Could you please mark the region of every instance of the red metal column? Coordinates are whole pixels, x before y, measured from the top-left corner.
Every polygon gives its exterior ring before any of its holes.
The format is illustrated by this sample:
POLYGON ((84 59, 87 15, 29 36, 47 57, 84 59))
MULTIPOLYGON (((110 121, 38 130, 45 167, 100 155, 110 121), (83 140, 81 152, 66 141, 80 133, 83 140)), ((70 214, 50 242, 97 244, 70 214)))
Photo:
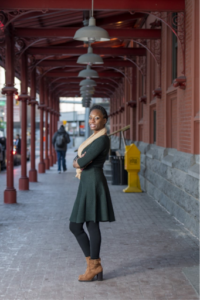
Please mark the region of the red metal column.
POLYGON ((36 100, 36 70, 34 69, 31 73, 31 99, 29 103, 31 106, 31 168, 29 171, 29 181, 32 182, 37 182, 37 171, 35 168, 35 106, 38 104, 36 100))
MULTIPOLYGON (((53 108, 53 123, 52 126, 53 124, 52 133, 53 135, 56 131, 56 106, 55 95, 53 98, 53 106, 52 104, 53 108)), ((55 164, 57 160, 56 153, 55 149, 53 147, 53 163, 55 164)))
POLYGON ((44 158, 45 165, 45 169, 48 170, 49 168, 49 164, 48 147, 48 135, 49 131, 48 118, 49 105, 48 92, 48 86, 46 82, 45 89, 45 106, 46 104, 45 113, 45 160, 44 158))
MULTIPOLYGON (((55 96, 55 122, 54 127, 55 125, 54 131, 55 133, 58 129, 58 126, 57 126, 59 118, 59 112, 58 114, 59 107, 58 100, 55 96)), ((54 155, 55 163, 57 162, 57 158, 56 151, 55 152, 55 157, 54 155)))
POLYGON ((6 57, 5 61, 6 79, 6 86, 2 90, 2 94, 6 94, 7 102, 6 100, 7 110, 7 138, 6 142, 7 144, 6 151, 7 167, 7 171, 6 173, 7 177, 6 182, 7 180, 7 186, 4 192, 4 203, 9 204, 17 203, 16 198, 16 189, 14 188, 13 171, 13 93, 15 93, 18 91, 14 87, 14 36, 11 25, 9 25, 6 31, 5 39, 6 47, 6 57))
POLYGON ((49 127, 50 133, 49 131, 50 135, 50 138, 49 136, 50 140, 49 142, 50 152, 49 158, 50 160, 50 166, 53 166, 53 147, 52 143, 53 131, 53 114, 52 103, 53 99, 52 98, 52 94, 50 94, 50 106, 49 104, 50 108, 49 110, 50 114, 50 122, 49 127))
POLYGON ((43 86, 44 82, 42 77, 40 80, 40 105, 38 105, 38 107, 40 110, 40 161, 38 165, 38 172, 41 173, 45 173, 45 165, 43 155, 43 123, 43 115, 45 106, 44 101, 44 88, 43 86))
POLYGON ((24 53, 21 58, 21 94, 18 99, 22 101, 22 107, 21 128, 21 177, 19 180, 19 190, 29 190, 29 179, 27 176, 27 159, 26 155, 27 151, 27 100, 30 98, 27 93, 27 89, 28 85, 27 83, 28 79, 27 68, 27 55, 24 53))

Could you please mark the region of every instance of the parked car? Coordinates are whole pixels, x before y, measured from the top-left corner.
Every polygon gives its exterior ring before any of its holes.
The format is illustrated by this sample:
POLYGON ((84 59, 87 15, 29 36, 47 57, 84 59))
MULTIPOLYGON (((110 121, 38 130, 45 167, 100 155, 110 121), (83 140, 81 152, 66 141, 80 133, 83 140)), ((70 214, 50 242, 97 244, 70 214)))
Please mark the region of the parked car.
POLYGON ((0 137, 0 150, 1 148, 0 153, 1 151, 0 156, 1 170, 7 169, 6 168, 6 138, 4 137, 0 137))
MULTIPOLYGON (((19 154, 17 154, 16 149, 16 139, 14 139, 13 142, 13 151, 14 161, 14 165, 20 165, 21 163, 21 155, 19 154)), ((27 161, 30 161, 30 145, 27 145, 26 158, 27 161)))

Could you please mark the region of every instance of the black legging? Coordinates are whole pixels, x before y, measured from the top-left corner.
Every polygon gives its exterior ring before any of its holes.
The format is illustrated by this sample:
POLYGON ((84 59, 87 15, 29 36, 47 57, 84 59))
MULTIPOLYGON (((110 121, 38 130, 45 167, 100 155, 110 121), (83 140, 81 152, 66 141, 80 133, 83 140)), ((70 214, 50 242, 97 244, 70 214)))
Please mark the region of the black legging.
POLYGON ((93 259, 97 259, 99 258, 101 242, 101 234, 99 226, 99 222, 96 223, 92 221, 88 221, 90 222, 86 222, 87 229, 89 233, 90 239, 91 240, 89 240, 88 236, 85 231, 84 232, 83 225, 85 223, 78 223, 70 222, 70 227, 69 225, 70 230, 75 236, 85 256, 86 257, 90 256, 92 260, 93 259))

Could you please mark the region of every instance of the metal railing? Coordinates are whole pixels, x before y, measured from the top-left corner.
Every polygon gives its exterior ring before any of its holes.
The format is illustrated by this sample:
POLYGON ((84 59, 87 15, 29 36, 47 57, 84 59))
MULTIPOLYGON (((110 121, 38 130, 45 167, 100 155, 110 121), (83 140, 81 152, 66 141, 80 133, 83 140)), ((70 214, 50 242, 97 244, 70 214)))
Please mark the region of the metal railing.
POLYGON ((124 145, 125 146, 126 146, 126 142, 124 136, 124 134, 123 133, 128 130, 130 129, 130 125, 128 125, 120 129, 109 134, 108 137, 109 137, 117 133, 120 133, 119 144, 119 149, 121 149, 121 138, 123 139, 124 145))

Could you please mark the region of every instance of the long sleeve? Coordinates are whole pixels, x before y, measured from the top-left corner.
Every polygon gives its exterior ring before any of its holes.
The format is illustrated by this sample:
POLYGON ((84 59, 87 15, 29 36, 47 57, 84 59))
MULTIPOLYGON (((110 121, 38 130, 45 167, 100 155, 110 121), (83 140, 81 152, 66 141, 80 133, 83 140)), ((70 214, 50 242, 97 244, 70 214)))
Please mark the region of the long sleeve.
MULTIPOLYGON (((82 168, 88 164, 92 161, 103 151, 107 148, 108 141, 107 136, 101 136, 92 143, 90 147, 86 152, 85 156, 81 158, 80 157, 77 161, 80 167, 81 168, 82 168)), ((81 153, 84 153, 84 149, 83 152, 81 153)))

